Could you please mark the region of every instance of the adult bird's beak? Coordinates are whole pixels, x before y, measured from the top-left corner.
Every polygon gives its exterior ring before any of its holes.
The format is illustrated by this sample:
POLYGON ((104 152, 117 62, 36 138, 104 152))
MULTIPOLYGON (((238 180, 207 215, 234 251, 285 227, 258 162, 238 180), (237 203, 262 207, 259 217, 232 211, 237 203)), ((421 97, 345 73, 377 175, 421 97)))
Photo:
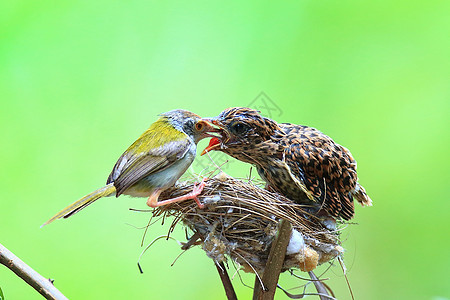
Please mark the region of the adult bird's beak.
POLYGON ((227 136, 227 132, 225 128, 214 118, 202 118, 201 120, 205 122, 209 125, 207 128, 206 132, 219 133, 219 136, 213 135, 211 135, 212 137, 210 141, 208 146, 202 151, 201 156, 202 156, 208 152, 214 150, 222 145, 222 140, 227 136))

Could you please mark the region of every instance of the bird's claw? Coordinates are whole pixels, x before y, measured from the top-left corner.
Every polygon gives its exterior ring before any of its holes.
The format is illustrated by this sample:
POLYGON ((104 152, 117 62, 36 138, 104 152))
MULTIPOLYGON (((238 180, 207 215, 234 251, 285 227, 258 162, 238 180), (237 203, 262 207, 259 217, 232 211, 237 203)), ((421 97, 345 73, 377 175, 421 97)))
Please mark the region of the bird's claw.
POLYGON ((202 192, 204 188, 206 185, 206 178, 203 178, 201 182, 197 185, 194 185, 194 187, 191 193, 192 196, 195 201, 200 209, 202 209, 206 206, 200 202, 197 196, 199 196, 202 192))

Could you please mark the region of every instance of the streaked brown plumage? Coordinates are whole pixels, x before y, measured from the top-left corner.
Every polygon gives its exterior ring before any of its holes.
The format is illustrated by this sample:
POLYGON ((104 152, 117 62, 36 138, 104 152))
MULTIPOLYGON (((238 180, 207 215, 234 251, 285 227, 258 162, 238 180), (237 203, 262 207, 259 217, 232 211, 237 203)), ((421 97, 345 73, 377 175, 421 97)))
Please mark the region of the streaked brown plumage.
POLYGON ((239 160, 255 165, 261 177, 268 183, 269 187, 281 193, 294 201, 311 206, 313 212, 322 215, 348 220, 352 218, 354 214, 353 197, 363 205, 371 205, 371 201, 364 189, 357 181, 356 162, 349 151, 315 128, 287 123, 278 123, 273 120, 261 116, 258 111, 248 108, 236 107, 226 109, 217 117, 208 120, 222 129, 222 139, 213 138, 205 151, 214 150, 222 151, 239 160))

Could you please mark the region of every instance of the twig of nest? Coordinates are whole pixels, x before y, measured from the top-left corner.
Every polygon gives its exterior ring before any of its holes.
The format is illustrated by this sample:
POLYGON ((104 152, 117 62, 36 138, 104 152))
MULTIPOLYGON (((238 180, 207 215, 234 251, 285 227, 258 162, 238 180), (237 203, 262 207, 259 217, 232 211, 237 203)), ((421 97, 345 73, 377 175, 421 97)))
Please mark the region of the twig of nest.
MULTIPOLYGON (((221 174, 206 180, 206 185, 202 193, 198 198, 206 207, 200 210, 194 201, 186 201, 160 207, 154 211, 154 216, 173 217, 170 232, 181 222, 194 232, 195 237, 200 239, 202 247, 206 254, 217 263, 225 262, 228 257, 241 266, 244 271, 262 274, 268 258, 271 245, 277 233, 280 221, 284 219, 292 225, 292 233, 287 249, 282 271, 297 267, 303 271, 311 271, 319 265, 329 261, 340 255, 344 251, 340 244, 338 231, 328 229, 318 220, 313 216, 307 213, 304 206, 295 203, 279 194, 265 190, 250 182, 246 182, 221 174)), ((189 193, 193 190, 194 182, 182 182, 160 195, 160 200, 168 199, 189 193)))

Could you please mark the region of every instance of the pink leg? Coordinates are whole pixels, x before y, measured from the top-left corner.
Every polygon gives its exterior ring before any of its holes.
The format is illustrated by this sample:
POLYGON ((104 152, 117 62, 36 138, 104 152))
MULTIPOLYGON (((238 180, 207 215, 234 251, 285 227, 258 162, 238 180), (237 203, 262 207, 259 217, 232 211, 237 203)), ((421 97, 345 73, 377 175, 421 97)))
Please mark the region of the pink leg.
POLYGON ((194 186, 193 191, 185 195, 170 199, 158 202, 158 198, 162 191, 163 190, 157 190, 149 197, 147 201, 147 205, 150 207, 157 207, 169 204, 186 200, 193 199, 195 200, 199 208, 203 210, 204 206, 199 200, 196 196, 200 195, 203 189, 206 184, 204 178, 201 183, 197 186, 194 186))

